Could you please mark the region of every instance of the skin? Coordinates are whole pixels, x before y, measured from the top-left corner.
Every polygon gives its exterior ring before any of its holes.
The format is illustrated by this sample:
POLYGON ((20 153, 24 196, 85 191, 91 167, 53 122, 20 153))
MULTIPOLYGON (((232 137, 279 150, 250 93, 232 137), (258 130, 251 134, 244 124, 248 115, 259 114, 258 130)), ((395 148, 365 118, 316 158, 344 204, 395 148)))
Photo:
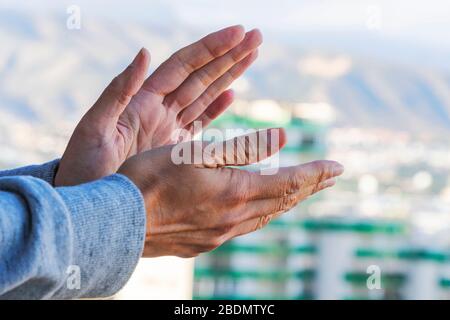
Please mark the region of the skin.
POLYGON ((177 142, 174 134, 179 128, 191 133, 194 121, 202 121, 202 125, 206 126, 232 103, 234 93, 226 88, 245 71, 257 57, 257 48, 262 42, 261 33, 256 29, 245 33, 243 26, 233 26, 208 35, 200 40, 176 52, 164 62, 146 79, 146 75, 150 61, 150 54, 143 47, 128 67, 111 82, 77 126, 63 155, 55 180, 55 186, 74 185, 95 180, 116 172, 125 160, 134 155, 157 147, 177 142))
POLYGON ((334 161, 318 161, 302 165, 280 169, 277 174, 268 176, 228 167, 232 165, 243 165, 257 162, 279 151, 287 141, 283 129, 270 129, 266 133, 278 130, 278 141, 276 149, 272 147, 270 134, 265 138, 251 139, 247 136, 232 140, 233 153, 221 155, 202 142, 183 142, 191 144, 200 144, 203 162, 192 164, 175 164, 172 160, 172 150, 180 145, 173 133, 182 129, 186 132, 192 132, 193 121, 202 121, 203 126, 207 125, 230 105, 233 99, 232 91, 225 89, 250 66, 257 56, 257 49, 263 40, 258 29, 245 33, 241 26, 234 26, 215 32, 175 53, 146 79, 150 58, 148 50, 142 49, 128 67, 112 81, 77 126, 62 158, 55 179, 55 186, 74 185, 98 179, 117 172, 126 176, 139 188, 144 198, 147 214, 147 224, 144 256, 149 257, 172 255, 183 257, 192 257, 215 248, 231 238, 251 232, 263 227, 273 218, 285 212, 309 196, 335 184, 334 177, 343 173, 343 167, 334 161))
MULTIPOLYGON (((244 136, 233 140, 235 156, 218 159, 215 165, 199 165, 187 164, 175 165, 171 160, 171 151, 174 146, 167 146, 143 153, 131 158, 119 169, 119 173, 124 174, 136 184, 143 194, 148 215, 144 256, 149 257, 172 255, 183 257, 194 257, 200 253, 212 250, 231 238, 258 230, 263 227, 273 218, 287 211, 314 193, 334 185, 334 178, 343 172, 343 166, 333 161, 317 161, 302 165, 280 169, 276 175, 264 175, 225 166, 236 164, 231 159, 247 159, 243 164, 250 164, 256 159, 264 159, 260 154, 261 146, 248 145, 245 149, 237 147, 243 145, 244 136)), ((283 146, 286 140, 284 131, 279 129, 269 129, 279 131, 279 147, 283 146)), ((278 149, 268 151, 267 155, 277 153, 278 149)))

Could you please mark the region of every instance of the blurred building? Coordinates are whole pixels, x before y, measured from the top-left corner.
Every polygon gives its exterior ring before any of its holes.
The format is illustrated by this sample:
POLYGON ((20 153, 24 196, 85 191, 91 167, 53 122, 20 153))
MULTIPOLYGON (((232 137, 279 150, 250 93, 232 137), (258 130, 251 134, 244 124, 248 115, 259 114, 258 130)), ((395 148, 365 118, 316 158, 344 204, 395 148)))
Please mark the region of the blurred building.
MULTIPOLYGON (((359 174, 349 180, 354 182, 351 193, 339 189, 331 196, 316 195, 255 233, 234 239, 208 254, 204 254, 197 258, 195 263, 193 297, 197 299, 442 299, 449 298, 450 254, 449 247, 450 234, 449 225, 443 217, 429 214, 428 219, 409 207, 401 205, 402 200, 395 196, 391 198, 379 193, 380 184, 378 176, 359 174), (438 233, 434 221, 440 221, 442 227, 438 233)), ((328 128, 334 117, 334 109, 328 104, 284 104, 269 100, 258 100, 253 102, 239 101, 231 111, 214 123, 218 128, 262 128, 283 126, 287 129, 288 143, 281 152, 279 166, 287 166, 326 157, 328 128)), ((429 187, 432 179, 429 174, 423 172, 413 176, 413 187, 423 190, 429 187)))
MULTIPOLYGON (((302 220, 298 211, 309 207, 305 205, 283 216, 258 232, 234 239, 209 254, 202 255, 196 259, 194 278, 194 299, 274 299, 287 298, 294 299, 314 297, 313 280, 316 272, 315 268, 316 244, 300 226, 302 220)), ((325 152, 324 134, 333 116, 331 107, 324 104, 310 105, 286 103, 281 103, 271 100, 257 100, 255 101, 238 101, 231 112, 227 113, 213 124, 219 128, 237 128, 250 129, 276 127, 286 127, 288 139, 287 145, 282 149, 277 166, 289 166, 323 157, 325 152)))

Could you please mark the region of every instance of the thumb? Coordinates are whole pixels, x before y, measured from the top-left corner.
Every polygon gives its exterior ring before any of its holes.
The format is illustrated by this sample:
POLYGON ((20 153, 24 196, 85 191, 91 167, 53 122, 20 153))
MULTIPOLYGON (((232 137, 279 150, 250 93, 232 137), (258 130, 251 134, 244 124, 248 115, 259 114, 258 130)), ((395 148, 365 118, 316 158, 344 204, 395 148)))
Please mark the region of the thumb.
POLYGON ((147 49, 142 48, 135 57, 131 64, 121 73, 113 79, 92 107, 89 112, 95 118, 97 122, 107 126, 114 120, 114 126, 117 120, 129 103, 131 99, 140 89, 145 79, 150 61, 150 55, 147 49))
POLYGON ((213 168, 227 166, 241 166, 259 162, 277 153, 286 143, 286 134, 283 128, 272 128, 257 131, 240 136, 234 138, 226 141, 207 144, 203 146, 202 163, 196 167, 202 167, 213 168))

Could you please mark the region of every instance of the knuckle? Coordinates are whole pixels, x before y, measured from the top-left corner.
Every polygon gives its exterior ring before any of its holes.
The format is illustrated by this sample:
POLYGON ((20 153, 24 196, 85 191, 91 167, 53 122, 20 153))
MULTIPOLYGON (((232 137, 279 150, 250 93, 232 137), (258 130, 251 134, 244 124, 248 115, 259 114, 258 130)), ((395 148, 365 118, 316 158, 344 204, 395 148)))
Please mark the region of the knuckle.
POLYGON ((319 161, 317 160, 312 162, 312 170, 317 174, 314 176, 318 177, 318 180, 321 180, 323 176, 327 173, 328 168, 325 166, 324 166, 322 161, 319 161))
POLYGON ((249 190, 251 190, 251 178, 248 172, 241 170, 231 170, 231 181, 229 191, 230 199, 233 204, 241 204, 246 202, 248 198, 249 190))
POLYGON ((231 82, 235 80, 236 80, 237 76, 238 77, 236 73, 231 69, 227 71, 226 71, 224 75, 223 76, 229 81, 227 82, 231 82))
POLYGON ((203 68, 197 71, 197 78, 200 82, 203 87, 208 87, 211 82, 212 82, 213 78, 208 69, 209 68, 203 68))
POLYGON ((292 194, 296 192, 300 189, 304 182, 304 180, 303 176, 295 175, 290 175, 287 180, 287 184, 286 182, 284 189, 285 190, 284 195, 288 195, 292 194))
POLYGON ((131 99, 132 97, 130 93, 126 91, 123 87, 123 81, 121 77, 120 76, 116 76, 111 82, 109 86, 108 86, 106 90, 117 99, 118 102, 123 105, 127 105, 131 99))
POLYGON ((121 87, 121 82, 122 82, 119 74, 118 76, 114 77, 110 83, 111 84, 107 87, 113 90, 116 90, 121 87))
POLYGON ((322 180, 318 179, 319 180, 315 181, 314 186, 311 191, 309 195, 308 193, 308 197, 316 193, 321 190, 321 186, 320 181, 322 180))
POLYGON ((122 90, 121 90, 117 97, 118 102, 122 105, 127 105, 130 101, 132 97, 130 94, 122 90))
POLYGON ((220 48, 218 47, 214 48, 214 47, 212 48, 206 43, 202 41, 203 42, 201 42, 204 49, 210 56, 212 58, 213 58, 220 55, 220 48))
POLYGON ((277 205, 275 209, 275 212, 282 211, 287 206, 286 201, 287 203, 287 196, 283 196, 285 197, 282 197, 278 200, 277 205))
POLYGON ((182 58, 182 51, 179 51, 172 54, 171 59, 175 61, 182 68, 176 68, 178 72, 180 72, 181 76, 185 77, 191 73, 195 70, 195 66, 191 64, 188 60, 182 58))
POLYGON ((295 194, 291 194, 281 198, 278 203, 277 212, 286 211, 290 209, 296 204, 297 200, 297 196, 295 194))
POLYGON ((236 224, 228 219, 224 222, 217 228, 219 233, 219 237, 227 234, 232 230, 235 225, 236 224))
POLYGON ((314 171, 312 172, 317 173, 321 171, 322 171, 321 168, 320 162, 316 160, 317 161, 313 161, 310 163, 309 164, 310 169, 308 170, 314 171))
MULTIPOLYGON (((180 110, 181 107, 185 105, 185 102, 189 100, 185 93, 181 93, 175 96, 171 95, 165 97, 163 102, 165 106, 169 107, 170 110, 180 110)), ((178 114, 181 118, 182 113, 178 113, 177 116, 178 114)))
POLYGON ((242 57, 242 54, 239 54, 239 51, 235 50, 231 52, 230 53, 230 59, 232 63, 236 63, 240 61, 242 57))
POLYGON ((255 229, 255 231, 258 230, 262 229, 264 227, 271 221, 273 216, 271 215, 265 215, 267 216, 263 216, 259 219, 255 229))
POLYGON ((201 96, 199 99, 199 101, 200 105, 204 108, 208 106, 214 101, 215 97, 212 93, 212 90, 207 89, 201 96))

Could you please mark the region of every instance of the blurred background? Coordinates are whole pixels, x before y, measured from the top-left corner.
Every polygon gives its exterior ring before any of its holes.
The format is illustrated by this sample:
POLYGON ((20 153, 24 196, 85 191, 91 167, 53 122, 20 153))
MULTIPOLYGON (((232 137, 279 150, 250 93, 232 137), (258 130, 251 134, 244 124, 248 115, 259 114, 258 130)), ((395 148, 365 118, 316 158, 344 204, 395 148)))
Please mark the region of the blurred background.
POLYGON ((219 128, 253 128, 280 126, 287 128, 289 143, 280 156, 281 166, 325 158, 340 161, 347 168, 336 187, 310 199, 257 233, 236 239, 208 254, 188 260, 171 257, 142 260, 129 284, 117 295, 116 299, 222 299, 450 299, 450 81, 450 2, 443 0, 378 0, 281 0, 277 1, 239 0, 69 1, 43 1, 23 2, 0 0, 0 169, 47 161, 60 157, 75 125, 111 79, 124 68, 143 45, 152 53, 151 71, 177 49, 214 30, 234 24, 260 28, 265 38, 258 60, 250 70, 232 86, 236 93, 236 101, 227 113, 213 124, 219 128))

